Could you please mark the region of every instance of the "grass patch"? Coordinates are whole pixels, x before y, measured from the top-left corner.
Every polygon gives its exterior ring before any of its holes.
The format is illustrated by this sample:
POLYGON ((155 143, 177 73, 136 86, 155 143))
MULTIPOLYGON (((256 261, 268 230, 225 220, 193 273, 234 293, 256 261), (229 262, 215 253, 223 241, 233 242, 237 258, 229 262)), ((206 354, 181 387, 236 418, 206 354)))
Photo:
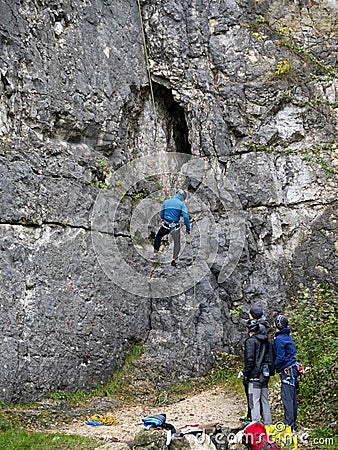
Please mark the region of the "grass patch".
POLYGON ((337 434, 333 435, 332 431, 332 427, 328 426, 320 427, 315 430, 310 432, 309 435, 310 448, 316 449, 319 445, 321 449, 334 450, 338 448, 338 439, 337 434))
POLYGON ((205 385, 205 383, 203 379, 202 380, 198 379, 191 379, 175 384, 176 385, 170 387, 170 392, 171 392, 176 395, 178 399, 183 397, 189 394, 198 392, 202 390, 205 385))
POLYGON ((76 449, 77 450, 88 449, 88 450, 97 448, 99 445, 97 441, 89 438, 73 435, 69 435, 42 433, 34 433, 19 429, 15 427, 7 426, 0 434, 0 448, 3 450, 51 450, 55 449, 60 450, 76 449))
POLYGON ((134 396, 133 391, 131 384, 134 361, 140 357, 143 354, 144 348, 143 344, 137 343, 132 347, 130 351, 127 355, 124 363, 121 369, 115 372, 110 382, 105 385, 99 386, 91 392, 91 397, 100 397, 109 396, 113 397, 119 395, 123 400, 131 398, 134 396))
POLYGON ((242 395, 244 394, 244 390, 242 380, 238 378, 238 374, 243 368, 243 362, 237 355, 229 354, 225 352, 217 352, 215 355, 215 365, 208 376, 211 384, 221 384, 226 385, 226 388, 231 392, 242 395))
POLYGON ((198 394, 213 387, 218 386, 225 388, 228 392, 245 397, 242 380, 238 378, 238 373, 243 367, 243 363, 238 356, 226 353, 227 352, 215 352, 215 362, 214 366, 211 370, 205 377, 193 378, 172 385, 165 391, 161 390, 152 394, 153 398, 151 402, 153 406, 166 406, 185 399, 185 397, 198 394))

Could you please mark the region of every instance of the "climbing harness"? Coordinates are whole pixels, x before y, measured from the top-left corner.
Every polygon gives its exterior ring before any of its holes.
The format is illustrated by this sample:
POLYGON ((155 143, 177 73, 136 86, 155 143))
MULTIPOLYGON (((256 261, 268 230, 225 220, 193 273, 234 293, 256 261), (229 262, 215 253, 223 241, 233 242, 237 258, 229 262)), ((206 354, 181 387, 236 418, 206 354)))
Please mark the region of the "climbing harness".
POLYGON ((179 222, 172 222, 162 221, 162 227, 168 230, 179 230, 181 227, 181 223, 179 222))

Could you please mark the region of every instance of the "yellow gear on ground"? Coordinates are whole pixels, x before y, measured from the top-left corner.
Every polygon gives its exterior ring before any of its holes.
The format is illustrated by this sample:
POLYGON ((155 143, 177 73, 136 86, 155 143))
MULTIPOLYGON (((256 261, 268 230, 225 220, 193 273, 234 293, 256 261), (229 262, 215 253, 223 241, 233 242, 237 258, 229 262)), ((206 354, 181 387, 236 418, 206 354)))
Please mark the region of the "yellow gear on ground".
POLYGON ((106 415, 100 414, 93 414, 95 415, 86 418, 87 421, 92 421, 97 422, 101 424, 106 426, 121 425, 122 423, 120 420, 115 417, 114 416, 105 414, 106 415))
POLYGON ((276 423, 278 424, 265 425, 266 430, 268 435, 284 450, 298 450, 298 445, 296 436, 294 435, 290 426, 285 425, 281 423, 276 423))

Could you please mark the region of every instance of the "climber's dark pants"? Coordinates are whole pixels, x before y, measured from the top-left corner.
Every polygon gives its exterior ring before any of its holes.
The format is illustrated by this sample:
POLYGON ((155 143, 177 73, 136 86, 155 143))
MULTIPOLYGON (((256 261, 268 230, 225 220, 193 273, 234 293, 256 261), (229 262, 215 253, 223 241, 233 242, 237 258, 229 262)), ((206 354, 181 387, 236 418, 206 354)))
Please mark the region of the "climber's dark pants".
POLYGON ((247 419, 250 420, 251 420, 251 411, 249 401, 249 393, 248 391, 249 385, 247 382, 244 386, 246 398, 247 400, 247 419))
POLYGON ((281 397, 284 409, 284 424, 290 425, 293 430, 296 425, 297 415, 297 385, 293 386, 285 383, 286 376, 283 372, 281 375, 281 397))
POLYGON ((173 259, 177 259, 178 256, 180 251, 180 228, 173 229, 171 230, 161 226, 156 235, 154 243, 154 249, 157 253, 159 250, 162 238, 170 233, 173 238, 174 244, 173 259))

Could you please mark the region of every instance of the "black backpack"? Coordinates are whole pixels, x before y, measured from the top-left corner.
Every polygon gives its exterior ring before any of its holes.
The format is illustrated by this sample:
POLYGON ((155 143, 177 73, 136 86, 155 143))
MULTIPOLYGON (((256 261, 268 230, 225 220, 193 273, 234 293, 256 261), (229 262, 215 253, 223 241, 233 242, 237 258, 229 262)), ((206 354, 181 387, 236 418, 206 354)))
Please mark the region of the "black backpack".
POLYGON ((275 375, 276 371, 275 370, 275 364, 274 366, 275 357, 274 346, 272 342, 268 341, 268 346, 267 351, 269 363, 268 364, 270 375, 271 376, 275 375))

